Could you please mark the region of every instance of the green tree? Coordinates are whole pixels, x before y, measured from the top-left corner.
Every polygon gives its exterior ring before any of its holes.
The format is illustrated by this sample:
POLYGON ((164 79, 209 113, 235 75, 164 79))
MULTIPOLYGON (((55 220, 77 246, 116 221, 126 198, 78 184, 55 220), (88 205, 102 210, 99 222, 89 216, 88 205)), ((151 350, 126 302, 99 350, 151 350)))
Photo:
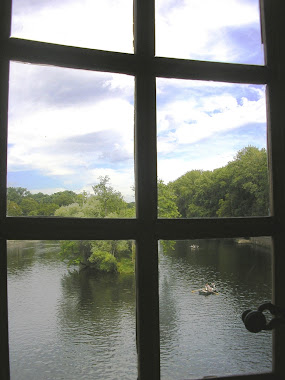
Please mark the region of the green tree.
POLYGON ((177 197, 177 196, 171 186, 164 184, 164 183, 160 178, 158 181, 158 217, 163 218, 179 218, 181 215, 178 210, 177 203, 176 205, 177 197))
MULTIPOLYGON (((176 203, 177 197, 174 192, 172 187, 170 185, 166 185, 160 178, 158 181, 158 217, 165 218, 178 218, 181 216, 178 210, 176 203)), ((175 247, 175 241, 170 241, 163 240, 161 243, 164 251, 172 251, 175 247)))
POLYGON ((52 203, 52 195, 45 194, 41 192, 33 194, 31 194, 30 197, 35 200, 40 204, 43 204, 52 203))
POLYGON ((57 192, 51 195, 50 200, 51 198, 51 203, 55 203, 56 204, 60 207, 62 206, 66 206, 70 204, 75 203, 77 199, 77 195, 75 192, 67 190, 64 191, 58 192, 57 192))
POLYGON ((26 188, 18 187, 8 187, 7 192, 7 197, 8 201, 12 201, 18 204, 18 205, 21 203, 22 199, 26 197, 30 197, 31 195, 30 190, 29 192, 26 188))
POLYGON ((134 271, 134 264, 130 257, 132 246, 132 242, 121 240, 107 240, 103 241, 102 240, 98 241, 91 241, 91 250, 92 252, 89 258, 89 262, 98 270, 106 272, 129 272, 129 273, 134 271))
POLYGON ((30 197, 26 197, 21 200, 20 206, 23 212, 24 217, 25 216, 34 215, 37 211, 39 205, 37 201, 30 197))
MULTIPOLYGON (((68 260, 69 264, 80 264, 94 269, 99 271, 108 272, 117 272, 129 273, 134 271, 134 263, 133 256, 134 248, 132 242, 120 241, 112 240, 114 241, 105 240, 107 241, 65 242, 62 243, 62 257, 68 260)), ((125 202, 121 193, 113 189, 109 184, 110 179, 107 177, 99 177, 99 184, 93 187, 94 194, 84 199, 84 202, 76 203, 61 207, 55 211, 55 216, 66 217, 90 217, 101 218, 132 217, 134 214, 134 207, 128 207, 128 204, 125 202)))
POLYGON ((187 173, 170 184, 176 196, 176 203, 179 211, 183 217, 224 217, 253 216, 268 215, 269 189, 268 183, 267 154, 265 149, 260 149, 250 146, 244 148, 238 152, 233 161, 229 162, 226 166, 210 171, 206 171, 194 170, 187 173))
POLYGON ((88 198, 88 193, 84 190, 81 192, 83 193, 77 194, 76 201, 78 203, 82 206, 85 204, 88 198))
POLYGON ((267 162, 267 154, 265 149, 260 149, 250 146, 244 148, 238 152, 233 161, 228 164, 226 168, 226 179, 228 186, 223 198, 219 200, 219 207, 217 211, 217 216, 255 216, 268 215, 269 211, 269 188, 267 162))
POLYGON ((63 206, 59 208, 55 211, 54 215, 60 217, 83 217, 82 209, 79 205, 78 203, 73 203, 67 206, 63 206))
POLYGON ((100 176, 99 179, 100 180, 98 184, 94 186, 92 186, 96 199, 98 199, 100 203, 101 211, 101 217, 106 217, 113 213, 119 215, 121 211, 127 207, 127 205, 123 198, 122 194, 118 191, 115 191, 112 186, 109 185, 110 180, 109 176, 100 176))
POLYGON ((23 212, 21 208, 16 202, 8 200, 7 205, 7 215, 10 216, 20 216, 24 213, 23 212))
MULTIPOLYGON (((196 182, 202 175, 203 171, 199 170, 193 170, 186 173, 182 176, 176 180, 170 183, 176 197, 176 203, 179 211, 182 217, 185 218, 189 216, 189 205, 193 203, 194 196, 196 195, 197 189, 196 182)), ((191 213, 191 216, 196 216, 195 214, 191 213)))
POLYGON ((58 205, 54 203, 40 203, 38 206, 38 207, 34 212, 29 214, 29 215, 46 216, 53 216, 55 212, 58 208, 58 205))

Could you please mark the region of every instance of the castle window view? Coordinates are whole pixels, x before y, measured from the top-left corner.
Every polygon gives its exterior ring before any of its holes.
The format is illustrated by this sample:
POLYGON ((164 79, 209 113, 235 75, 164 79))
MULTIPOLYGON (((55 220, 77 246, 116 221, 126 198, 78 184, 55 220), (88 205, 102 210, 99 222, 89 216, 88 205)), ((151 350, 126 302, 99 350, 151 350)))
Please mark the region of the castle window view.
MULTIPOLYGON (((96 218, 136 219, 135 184, 135 77, 125 74, 22 63, 11 61, 9 78, 7 217, 96 218)), ((9 240, 8 247, 9 350, 12 380, 85 379, 137 379, 136 328, 136 241, 120 240, 9 240)), ((164 78, 156 77, 156 133, 157 161, 152 163, 157 169, 157 217, 169 219, 270 216, 265 85, 164 78)), ((159 261, 159 310, 161 379, 166 380, 271 372, 271 333, 267 331, 252 335, 246 330, 241 319, 242 312, 271 300, 272 288, 271 270, 272 262, 271 241, 269 237, 242 236, 234 239, 160 240, 157 246, 159 261)), ((258 0, 192 0, 186 1, 156 0, 156 56, 216 62, 257 65, 264 65, 258 0)), ((133 0, 82 1, 64 0, 59 5, 54 1, 13 0, 12 37, 129 54, 133 55, 133 0)))

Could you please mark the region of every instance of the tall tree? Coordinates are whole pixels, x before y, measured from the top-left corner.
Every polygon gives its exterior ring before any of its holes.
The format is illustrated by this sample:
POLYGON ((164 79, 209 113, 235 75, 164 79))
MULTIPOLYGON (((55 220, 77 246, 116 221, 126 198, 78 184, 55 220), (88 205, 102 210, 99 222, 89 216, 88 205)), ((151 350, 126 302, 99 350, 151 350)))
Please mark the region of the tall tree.
POLYGON ((110 184, 110 176, 100 176, 99 179, 100 180, 98 184, 94 186, 92 186, 96 199, 98 199, 100 203, 101 209, 101 217, 105 217, 113 213, 119 214, 122 209, 126 208, 126 203, 123 198, 122 194, 118 191, 115 191, 110 184))
POLYGON ((26 188, 18 187, 8 187, 7 192, 7 199, 16 203, 19 205, 24 197, 32 196, 31 195, 31 193, 26 188))
POLYGON ((232 162, 229 163, 226 168, 226 181, 228 182, 228 186, 224 196, 219 203, 219 208, 217 211, 217 216, 255 216, 268 215, 269 211, 269 188, 267 162, 267 154, 265 149, 260 149, 250 146, 239 151, 232 162))
POLYGON ((167 185, 160 179, 158 181, 158 216, 162 218, 178 218, 181 216, 178 210, 178 208, 176 204, 177 198, 177 196, 171 186, 167 185))
POLYGON ((10 216, 22 216, 23 212, 21 208, 16 202, 8 200, 7 205, 7 215, 10 216))
MULTIPOLYGON (((62 256, 68 260, 72 264, 79 264, 90 267, 99 271, 108 272, 134 272, 133 247, 133 243, 128 241, 107 240, 105 241, 86 241, 62 242, 62 256)), ((60 207, 55 213, 56 216, 67 217, 92 217, 103 218, 130 217, 134 216, 134 207, 129 207, 127 203, 125 202, 121 193, 115 190, 109 184, 109 176, 99 177, 99 183, 93 187, 94 193, 82 202, 60 207)))

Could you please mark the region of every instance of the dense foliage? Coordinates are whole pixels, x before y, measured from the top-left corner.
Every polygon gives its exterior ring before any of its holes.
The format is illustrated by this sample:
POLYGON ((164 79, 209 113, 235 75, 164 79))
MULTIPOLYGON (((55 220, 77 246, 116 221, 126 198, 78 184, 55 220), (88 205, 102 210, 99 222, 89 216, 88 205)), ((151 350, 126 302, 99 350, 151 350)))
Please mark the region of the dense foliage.
POLYGON ((233 161, 229 162, 226 166, 211 171, 193 170, 188 172, 176 180, 167 185, 175 192, 178 209, 182 217, 186 218, 195 217, 219 217, 264 216, 269 214, 269 192, 267 162, 267 154, 265 149, 260 149, 250 146, 239 151, 236 155, 233 161))
MULTIPOLYGON (((62 257, 68 260, 70 264, 78 264, 103 272, 109 272, 132 273, 134 270, 134 242, 130 241, 107 240, 103 241, 63 241, 61 244, 61 251, 62 257)), ((66 206, 61 207, 55 211, 55 216, 66 217, 80 217, 111 218, 130 218, 135 216, 134 204, 131 206, 125 202, 121 193, 113 189, 109 184, 109 176, 99 177, 100 181, 97 185, 93 186, 94 195, 86 196, 81 204, 77 202, 66 206)))
POLYGON ((80 202, 82 195, 79 195, 72 191, 67 190, 55 193, 50 195, 39 192, 40 193, 33 194, 25 188, 19 187, 8 187, 7 192, 7 212, 9 216, 50 216, 54 215, 56 209, 62 206, 68 205, 76 201, 80 202))
MULTIPOLYGON (((268 215, 269 205, 269 194, 267 160, 267 154, 265 149, 260 149, 250 146, 239 151, 233 160, 223 167, 212 171, 194 170, 188 172, 173 182, 165 184, 162 180, 158 180, 158 216, 162 218, 221 217, 254 216, 268 215)), ((111 187, 109 176, 99 177, 99 183, 93 187, 93 195, 83 192, 79 194, 67 190, 49 195, 41 193, 33 194, 25 188, 17 187, 9 187, 7 191, 7 212, 9 216, 44 216, 98 218, 135 218, 135 202, 128 203, 124 200, 122 194, 111 187)), ((102 272, 111 272, 130 273, 134 272, 135 247, 134 242, 130 241, 62 241, 61 246, 61 256, 71 264, 78 264, 89 267, 102 272)), ((173 249, 174 242, 162 242, 163 249, 173 249)))

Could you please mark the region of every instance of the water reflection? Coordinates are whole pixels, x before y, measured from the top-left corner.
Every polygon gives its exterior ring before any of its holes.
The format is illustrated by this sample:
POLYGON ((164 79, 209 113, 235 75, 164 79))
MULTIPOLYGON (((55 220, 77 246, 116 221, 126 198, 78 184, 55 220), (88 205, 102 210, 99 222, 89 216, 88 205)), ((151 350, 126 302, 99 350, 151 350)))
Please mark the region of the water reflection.
MULTIPOLYGON (((67 266, 59 258, 59 242, 42 242, 9 242, 8 254, 9 325, 12 379, 38 380, 38 373, 42 374, 41 379, 95 379, 113 379, 118 378, 135 379, 137 375, 135 337, 135 276, 109 275, 99 275, 85 270, 80 272, 67 266)), ((271 298, 271 251, 248 244, 238 244, 230 240, 211 240, 177 242, 174 251, 160 252, 159 263, 161 356, 162 379, 191 379, 209 375, 227 375, 271 371, 271 333, 251 334, 246 331, 240 317, 243 310, 256 307, 271 298), (220 295, 204 297, 193 291, 207 282, 215 282, 220 295), (190 249, 193 244, 199 245, 199 249, 190 249)))
POLYGON ((132 378, 136 370, 135 327, 134 276, 99 275, 86 270, 80 272, 76 271, 70 272, 64 275, 61 280, 62 295, 57 317, 58 317, 60 340, 68 345, 72 344, 73 351, 82 353, 88 350, 92 355, 92 359, 89 355, 89 365, 94 366, 96 376, 103 378, 114 378, 114 373, 119 378, 132 378))
POLYGON ((43 265, 51 265, 54 259, 58 259, 59 247, 58 242, 52 241, 8 241, 7 247, 8 255, 8 273, 11 275, 16 275, 25 274, 25 272, 29 272, 33 266, 40 262, 42 266, 43 265))
POLYGON ((39 380, 38 374, 41 373, 41 379, 77 379, 81 378, 88 379, 101 378, 112 379, 117 378, 132 379, 136 377, 135 316, 134 276, 96 275, 87 271, 78 271, 68 267, 59 258, 59 244, 55 242, 12 242, 8 248, 9 324, 11 359, 11 379, 39 380), (17 264, 20 259, 21 265, 17 264))
POLYGON ((218 376, 262 372, 271 370, 271 333, 263 332, 257 335, 248 333, 245 329, 240 317, 242 311, 257 306, 266 301, 271 299, 271 255, 269 249, 265 249, 249 244, 239 244, 230 240, 207 240, 205 241, 191 241, 177 242, 175 251, 160 253, 160 318, 161 340, 161 366, 163 379, 172 379, 171 374, 178 373, 180 379, 214 375, 218 376), (214 282, 219 290, 219 295, 204 297, 192 291, 201 288, 206 282, 214 282), (196 251, 190 248, 194 243, 200 246, 196 251))

